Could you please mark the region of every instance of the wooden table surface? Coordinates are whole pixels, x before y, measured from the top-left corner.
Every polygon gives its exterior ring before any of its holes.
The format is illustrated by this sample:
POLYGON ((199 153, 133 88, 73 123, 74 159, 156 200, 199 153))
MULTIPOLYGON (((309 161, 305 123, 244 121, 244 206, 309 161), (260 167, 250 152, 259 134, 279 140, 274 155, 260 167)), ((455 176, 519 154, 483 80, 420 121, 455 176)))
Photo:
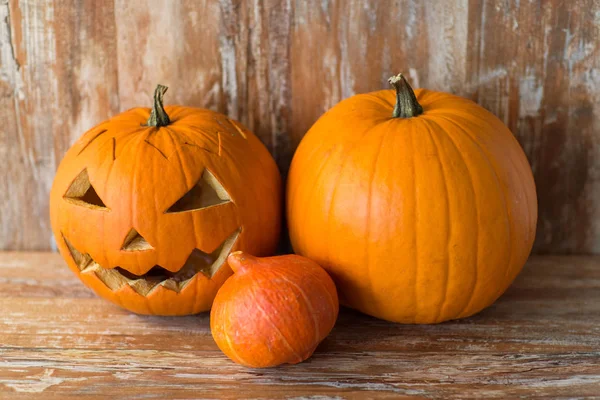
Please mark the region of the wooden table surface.
POLYGON ((265 370, 246 369, 231 362, 219 351, 210 334, 208 314, 176 318, 137 316, 93 296, 66 267, 58 255, 49 253, 0 253, 0 399, 120 397, 133 399, 160 398, 301 398, 320 399, 430 397, 436 398, 511 397, 600 397, 600 257, 536 257, 531 259, 515 283, 497 303, 478 315, 465 320, 430 326, 407 326, 387 323, 344 309, 335 328, 308 361, 298 365, 265 370))

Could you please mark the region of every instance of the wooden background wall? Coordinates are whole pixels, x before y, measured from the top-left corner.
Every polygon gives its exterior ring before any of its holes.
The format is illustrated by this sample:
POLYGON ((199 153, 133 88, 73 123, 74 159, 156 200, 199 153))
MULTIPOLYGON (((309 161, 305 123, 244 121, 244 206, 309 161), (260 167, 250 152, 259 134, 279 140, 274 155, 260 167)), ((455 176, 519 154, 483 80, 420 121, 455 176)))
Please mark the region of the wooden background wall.
POLYGON ((342 99, 357 93, 386 88, 386 78, 402 70, 410 76, 413 86, 448 91, 471 98, 500 117, 519 138, 535 171, 539 199, 539 224, 535 251, 545 253, 600 252, 600 0, 502 0, 441 0, 437 1, 347 0, 145 0, 0 0, 0 249, 48 249, 53 247, 48 218, 48 194, 57 164, 71 143, 94 124, 132 106, 149 106, 152 91, 158 82, 170 86, 166 102, 213 108, 242 121, 269 147, 284 172, 302 135, 321 113, 342 99))

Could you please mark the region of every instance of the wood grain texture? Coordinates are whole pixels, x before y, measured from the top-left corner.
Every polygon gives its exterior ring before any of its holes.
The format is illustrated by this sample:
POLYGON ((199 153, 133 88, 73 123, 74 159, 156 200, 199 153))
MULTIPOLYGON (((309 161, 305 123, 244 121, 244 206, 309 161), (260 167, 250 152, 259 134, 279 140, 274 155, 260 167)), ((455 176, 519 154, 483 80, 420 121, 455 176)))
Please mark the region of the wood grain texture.
POLYGON ((414 86, 447 91, 471 98, 503 119, 521 142, 534 169, 539 195, 539 224, 535 251, 539 253, 600 253, 600 44, 600 0, 486 1, 465 0, 420 2, 413 0, 221 0, 217 1, 121 0, 0 0, 0 155, 4 160, 0 168, 0 249, 50 249, 52 242, 47 213, 47 198, 55 168, 70 144, 81 134, 110 115, 135 106, 149 104, 152 89, 160 82, 170 87, 166 102, 216 109, 240 120, 258 135, 274 155, 284 176, 296 146, 313 122, 332 105, 352 94, 387 88, 386 78, 402 70, 409 75, 414 86))
POLYGON ((210 334, 208 314, 177 318, 137 316, 93 296, 68 269, 58 255, 46 253, 0 253, 0 398, 9 399, 118 396, 122 398, 308 398, 331 399, 424 397, 429 398, 533 398, 597 396, 600 385, 600 257, 579 257, 539 256, 532 259, 509 291, 492 307, 469 319, 430 326, 394 325, 344 309, 331 335, 319 347, 312 358, 301 364, 264 370, 247 369, 231 362, 219 351, 210 334))
POLYGON ((118 112, 116 48, 113 4, 111 0, 101 2, 70 0, 43 1, 1 0, 0 5, 0 134, 0 203, 6 205, 0 211, 0 248, 26 249, 48 249, 55 246, 51 238, 48 211, 48 196, 57 165, 67 149, 81 134, 98 122, 118 112))

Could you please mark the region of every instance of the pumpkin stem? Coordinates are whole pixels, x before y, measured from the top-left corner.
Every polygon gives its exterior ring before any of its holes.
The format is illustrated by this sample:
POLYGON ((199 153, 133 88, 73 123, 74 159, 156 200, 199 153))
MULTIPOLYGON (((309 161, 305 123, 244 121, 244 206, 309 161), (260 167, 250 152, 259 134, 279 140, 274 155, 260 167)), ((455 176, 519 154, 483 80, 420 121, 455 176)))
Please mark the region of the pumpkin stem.
POLYGON ((409 118, 417 116, 423 113, 423 109, 417 100, 413 90, 403 75, 401 73, 389 78, 388 81, 396 90, 396 103, 392 114, 393 118, 409 118))
POLYGON ((227 261, 234 273, 242 273, 246 271, 254 265, 256 261, 256 257, 253 256, 242 251, 235 251, 228 256, 227 261))
POLYGON ((164 109, 163 102, 163 97, 168 88, 168 87, 158 84, 155 90, 154 95, 154 100, 151 113, 146 125, 147 126, 160 127, 169 125, 171 121, 169 117, 164 109))

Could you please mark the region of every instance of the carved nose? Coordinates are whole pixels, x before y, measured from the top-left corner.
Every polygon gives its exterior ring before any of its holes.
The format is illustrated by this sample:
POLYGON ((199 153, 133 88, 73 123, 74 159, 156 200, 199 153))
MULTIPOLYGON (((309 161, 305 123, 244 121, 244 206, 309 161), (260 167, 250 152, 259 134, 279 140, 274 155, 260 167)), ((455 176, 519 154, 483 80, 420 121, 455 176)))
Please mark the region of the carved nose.
POLYGON ((140 235, 133 227, 126 236, 122 245, 121 250, 126 251, 139 251, 150 250, 154 248, 149 244, 145 238, 140 235))

